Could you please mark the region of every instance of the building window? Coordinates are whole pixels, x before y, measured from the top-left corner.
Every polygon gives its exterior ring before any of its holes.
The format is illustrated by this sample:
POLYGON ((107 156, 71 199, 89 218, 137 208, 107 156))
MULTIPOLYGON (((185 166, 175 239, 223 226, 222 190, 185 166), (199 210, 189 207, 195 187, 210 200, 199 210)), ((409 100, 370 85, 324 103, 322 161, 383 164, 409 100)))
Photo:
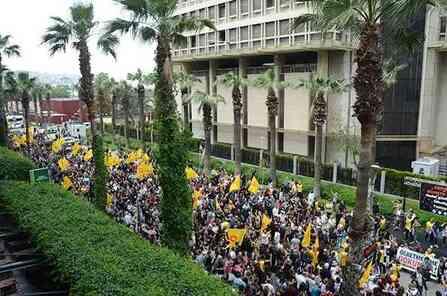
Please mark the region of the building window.
POLYGON ((214 20, 215 18, 215 6, 211 6, 213 7, 209 7, 208 10, 208 17, 210 20, 214 20))
POLYGON ((252 39, 253 37, 253 39, 257 39, 262 37, 262 28, 261 24, 257 24, 259 25, 253 25, 252 29, 253 31, 252 39))
POLYGON ((248 26, 244 26, 246 27, 241 27, 240 32, 240 40, 243 41, 248 40, 249 38, 249 31, 248 26))
POLYGON ((230 17, 238 16, 237 15, 237 4, 236 0, 234 0, 229 3, 229 11, 230 9, 229 13, 230 17))
POLYGON ((284 151, 284 134, 283 132, 279 132, 278 135, 278 140, 277 138, 278 144, 278 151, 279 153, 283 153, 284 151))
POLYGON ((260 0, 253 0, 253 11, 260 11, 262 8, 262 1, 260 0))
POLYGON ((197 46, 196 37, 197 36, 191 36, 191 48, 195 48, 197 46))
POLYGON ((220 4, 218 7, 219 13, 219 18, 225 18, 226 16, 226 14, 225 9, 226 11, 225 2, 224 4, 220 4))
POLYGON ((442 16, 440 22, 440 33, 444 35, 446 34, 447 28, 447 16, 442 16))
POLYGON ((199 36, 199 45, 200 47, 204 47, 206 44, 206 34, 202 34, 200 35, 199 36))
POLYGON ((290 0, 280 0, 280 6, 283 7, 289 7, 290 5, 290 0))
POLYGON ((199 14, 201 18, 206 18, 206 10, 204 9, 200 9, 199 14))
POLYGON ((248 0, 241 0, 240 3, 240 13, 243 14, 248 14, 249 10, 249 4, 248 0))
POLYGON ((237 41, 237 29, 230 29, 229 34, 230 43, 236 43, 237 41))
POLYGON ((266 23, 266 27, 265 29, 266 33, 266 37, 274 37, 275 35, 275 22, 268 22, 270 23, 266 23))
POLYGON ((220 31, 218 32, 219 36, 219 42, 226 42, 226 34, 225 30, 220 31))
POLYGON ((275 1, 273 0, 266 0, 266 7, 267 9, 272 8, 275 6, 275 1))
POLYGON ((216 34, 215 32, 212 32, 208 33, 208 41, 209 45, 214 45, 216 41, 216 34))
POLYGON ((281 35, 288 35, 290 31, 290 29, 289 20, 287 19, 288 20, 283 20, 279 22, 280 34, 281 35))

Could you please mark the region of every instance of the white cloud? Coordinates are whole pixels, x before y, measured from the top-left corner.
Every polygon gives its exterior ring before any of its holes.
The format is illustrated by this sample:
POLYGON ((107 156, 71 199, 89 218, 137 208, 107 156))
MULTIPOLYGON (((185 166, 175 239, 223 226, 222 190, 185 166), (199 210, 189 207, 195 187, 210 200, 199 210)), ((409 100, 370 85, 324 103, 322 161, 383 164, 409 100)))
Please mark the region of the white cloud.
MULTIPOLYGON (((50 58, 47 46, 40 45, 42 36, 50 23, 49 16, 56 16, 67 17, 69 6, 80 1, 68 0, 7 0, 0 0, 0 35, 11 34, 13 38, 13 42, 19 44, 22 48, 22 58, 6 58, 5 62, 11 69, 58 73, 75 74, 79 73, 77 52, 69 48, 66 53, 59 53, 50 58)), ((106 72, 119 79, 125 78, 128 72, 133 72, 140 68, 147 72, 153 70, 154 47, 148 44, 143 44, 126 36, 121 39, 121 44, 117 52, 119 57, 116 62, 112 57, 106 56, 97 50, 93 42, 90 47, 92 58, 92 69, 94 73, 106 72)), ((111 0, 93 0, 96 20, 103 22, 110 20, 116 17, 123 17, 120 7, 111 0)))

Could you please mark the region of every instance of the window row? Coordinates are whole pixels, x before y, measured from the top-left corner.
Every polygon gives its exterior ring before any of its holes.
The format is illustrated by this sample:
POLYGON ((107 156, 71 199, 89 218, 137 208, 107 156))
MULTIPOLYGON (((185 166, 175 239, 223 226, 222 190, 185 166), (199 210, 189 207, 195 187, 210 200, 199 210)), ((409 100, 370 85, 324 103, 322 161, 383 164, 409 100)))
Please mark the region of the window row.
MULTIPOLYGON (((252 17, 271 14, 288 10, 292 8, 300 8, 304 6, 306 2, 295 0, 233 0, 221 4, 181 14, 180 17, 197 17, 206 18, 216 22, 230 21, 252 17)), ((188 6, 189 1, 183 1, 184 5, 188 6)))

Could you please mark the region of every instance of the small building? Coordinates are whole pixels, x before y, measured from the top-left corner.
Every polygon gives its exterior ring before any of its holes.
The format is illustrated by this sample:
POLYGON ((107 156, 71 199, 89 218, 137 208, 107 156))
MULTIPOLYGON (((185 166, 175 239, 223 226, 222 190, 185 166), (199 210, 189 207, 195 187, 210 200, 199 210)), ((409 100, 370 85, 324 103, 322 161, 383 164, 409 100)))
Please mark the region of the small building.
POLYGON ((43 108, 41 113, 39 109, 38 115, 42 114, 44 117, 43 122, 47 121, 48 113, 50 113, 49 123, 58 124, 71 120, 84 122, 88 121, 87 110, 85 104, 81 102, 79 98, 51 98, 49 106, 47 100, 43 100, 40 104, 40 108, 43 108), (50 110, 50 112, 47 111, 50 110))

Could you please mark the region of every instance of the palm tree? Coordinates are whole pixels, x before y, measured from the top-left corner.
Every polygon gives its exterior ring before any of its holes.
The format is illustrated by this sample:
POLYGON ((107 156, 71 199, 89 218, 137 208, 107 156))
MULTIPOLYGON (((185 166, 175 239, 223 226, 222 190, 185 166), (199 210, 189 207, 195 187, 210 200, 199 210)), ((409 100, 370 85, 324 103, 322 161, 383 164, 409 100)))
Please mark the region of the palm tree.
MULTIPOLYGON (((353 84, 357 96, 354 106, 354 113, 361 125, 361 145, 358 169, 358 176, 356 198, 352 227, 350 236, 353 240, 352 249, 350 255, 354 263, 358 263, 361 258, 362 244, 368 230, 367 215, 368 186, 371 172, 371 166, 374 162, 377 125, 378 118, 383 110, 383 102, 385 86, 383 75, 384 52, 383 47, 384 27, 383 20, 387 21, 387 35, 392 36, 416 13, 425 10, 427 5, 433 5, 441 7, 447 7, 447 1, 443 0, 380 0, 306 0, 312 4, 312 10, 310 14, 305 14, 295 20, 294 26, 307 22, 312 22, 322 29, 324 37, 327 30, 336 30, 357 32, 359 39, 355 62, 357 66, 353 84)), ((343 294, 350 295, 360 295, 356 285, 358 275, 354 269, 350 268, 349 272, 344 273, 347 278, 343 294)))
MULTIPOLYGON (((19 101, 19 92, 18 85, 15 72, 9 71, 5 74, 4 80, 5 82, 4 95, 8 97, 10 101, 14 101, 17 106, 18 99, 19 101)), ((18 108, 16 105, 16 111, 18 112, 18 108)))
POLYGON ((112 94, 112 103, 111 101, 112 107, 111 111, 112 115, 112 140, 114 141, 116 130, 116 124, 117 110, 117 106, 119 102, 119 83, 113 78, 111 78, 112 94))
POLYGON ((24 114, 25 124, 25 130, 27 147, 29 150, 30 140, 30 136, 29 131, 30 133, 29 111, 29 107, 31 96, 30 94, 34 86, 35 86, 36 78, 31 78, 28 72, 20 72, 17 76, 17 83, 19 92, 21 96, 21 101, 24 114))
MULTIPOLYGON (((91 72, 91 57, 88 45, 88 42, 94 34, 95 27, 98 27, 98 22, 94 21, 94 10, 92 4, 85 4, 79 3, 70 7, 70 18, 65 20, 59 17, 50 17, 54 24, 47 29, 47 33, 43 37, 43 43, 49 45, 50 56, 60 51, 66 51, 66 47, 71 42, 72 47, 79 52, 79 62, 81 77, 80 81, 79 96, 82 101, 86 104, 90 123, 93 143, 95 143, 96 138, 95 109, 93 75, 91 72)), ((116 57, 113 47, 118 43, 118 39, 114 36, 110 34, 104 34, 97 42, 97 46, 105 53, 116 57)))
POLYGON ((0 69, 3 69, 0 72, 0 146, 7 146, 8 140, 8 131, 5 106, 6 102, 3 93, 3 73, 5 69, 3 63, 3 55, 7 57, 20 56, 20 47, 15 44, 11 44, 11 40, 12 36, 10 35, 0 35, 0 69))
POLYGON ((52 86, 49 84, 45 84, 44 86, 44 90, 46 103, 47 115, 46 119, 46 123, 49 124, 51 120, 51 100, 52 86))
POLYGON ((129 115, 130 101, 132 94, 132 87, 126 82, 128 81, 121 81, 120 83, 119 90, 121 99, 121 103, 124 113, 124 135, 126 142, 126 146, 128 149, 129 145, 129 115))
POLYGON ((270 149, 269 153, 270 163, 270 176, 272 180, 273 185, 275 186, 277 181, 276 164, 276 144, 277 138, 276 121, 276 117, 278 114, 278 104, 279 106, 278 98, 276 94, 276 90, 280 90, 286 88, 288 84, 285 82, 281 81, 276 68, 277 66, 273 68, 269 69, 255 80, 249 83, 253 84, 256 87, 264 89, 267 89, 267 97, 266 102, 268 117, 268 126, 270 134, 269 143, 270 141, 270 149))
POLYGON ((32 90, 32 95, 34 107, 35 120, 41 122, 42 118, 42 109, 40 108, 41 104, 41 102, 43 99, 44 85, 37 81, 36 81, 34 86, 32 90), (40 109, 40 114, 39 114, 38 110, 40 109))
POLYGON ((185 138, 179 129, 176 111, 177 108, 173 88, 172 62, 171 55, 171 46, 187 40, 182 34, 186 31, 196 31, 205 26, 215 29, 212 23, 208 20, 195 17, 186 18, 174 16, 178 0, 116 0, 128 13, 128 19, 119 18, 110 22, 106 34, 117 32, 124 34, 130 33, 134 38, 139 38, 144 42, 157 43, 155 59, 157 80, 155 86, 155 110, 158 133, 158 153, 157 158, 159 179, 163 194, 160 207, 161 211, 161 243, 183 254, 188 254, 189 250, 188 243, 191 233, 191 216, 192 208, 190 194, 184 172, 188 159, 188 153, 185 148, 185 138))
POLYGON ((348 87, 344 80, 335 80, 323 77, 317 74, 312 74, 309 80, 300 79, 293 87, 298 88, 304 88, 310 91, 313 106, 312 117, 316 132, 315 135, 315 141, 314 182, 314 195, 316 199, 319 199, 321 195, 321 176, 322 154, 323 127, 327 122, 328 113, 327 100, 327 95, 342 92, 348 87))
POLYGON ((222 96, 215 96, 209 95, 201 91, 197 91, 192 95, 191 100, 192 100, 199 104, 199 112, 201 111, 203 114, 203 124, 205 143, 204 155, 203 164, 203 170, 205 175, 207 176, 209 172, 210 159, 211 149, 211 141, 212 119, 212 109, 220 103, 226 102, 222 96))
POLYGON ((241 124, 242 96, 241 92, 240 87, 246 85, 247 81, 238 75, 233 72, 227 72, 219 82, 227 87, 232 88, 232 97, 234 121, 233 126, 234 131, 233 134, 234 156, 235 164, 235 174, 240 176, 241 170, 241 157, 242 159, 241 150, 241 124))
POLYGON ((180 72, 175 74, 175 81, 177 86, 181 93, 181 97, 183 114, 183 128, 186 130, 190 130, 189 115, 189 108, 190 100, 192 93, 192 88, 194 84, 200 82, 201 80, 193 75, 185 72, 180 72))
POLYGON ((145 104, 146 92, 145 85, 149 84, 153 80, 150 74, 144 74, 141 69, 137 69, 136 73, 128 73, 127 79, 131 81, 137 82, 137 96, 138 100, 139 118, 139 133, 142 146, 144 149, 145 143, 144 131, 145 123, 145 113, 144 108, 145 104))
POLYGON ((98 102, 99 112, 100 131, 101 135, 104 135, 104 121, 103 119, 106 102, 110 100, 113 85, 111 79, 107 73, 100 73, 96 75, 95 79, 95 83, 96 97, 98 102))
MULTIPOLYGON (((92 4, 86 4, 78 3, 70 7, 70 15, 69 19, 65 20, 60 17, 50 17, 54 23, 47 29, 47 33, 43 37, 42 44, 48 44, 50 55, 54 55, 56 52, 65 51, 70 42, 71 46, 79 52, 79 65, 81 76, 80 80, 79 95, 80 99, 87 106, 87 110, 90 123, 90 129, 92 137, 92 147, 94 155, 94 181, 93 188, 96 201, 95 204, 100 206, 104 205, 106 196, 103 196, 104 191, 100 190, 101 184, 105 184, 105 180, 101 179, 106 176, 100 171, 102 166, 103 156, 101 155, 103 151, 102 146, 102 140, 97 142, 95 115, 94 87, 93 82, 94 77, 91 70, 91 57, 89 49, 88 42, 95 34, 95 29, 100 24, 94 20, 94 9, 92 4)), ((112 55, 115 58, 114 46, 118 43, 118 38, 110 34, 106 34, 97 39, 97 45, 104 53, 112 55)))

